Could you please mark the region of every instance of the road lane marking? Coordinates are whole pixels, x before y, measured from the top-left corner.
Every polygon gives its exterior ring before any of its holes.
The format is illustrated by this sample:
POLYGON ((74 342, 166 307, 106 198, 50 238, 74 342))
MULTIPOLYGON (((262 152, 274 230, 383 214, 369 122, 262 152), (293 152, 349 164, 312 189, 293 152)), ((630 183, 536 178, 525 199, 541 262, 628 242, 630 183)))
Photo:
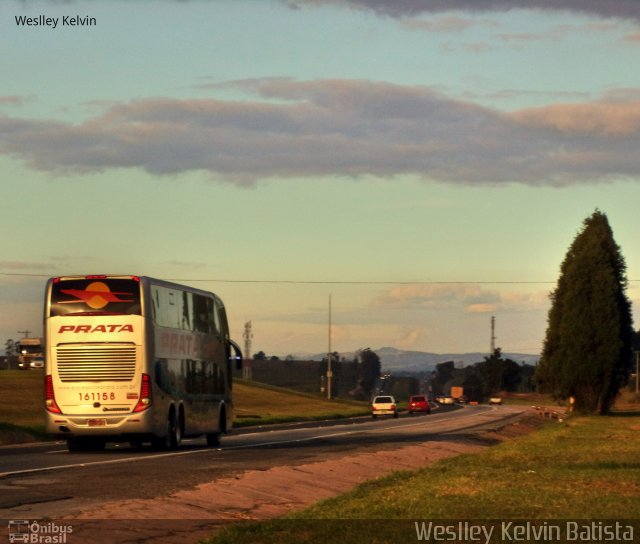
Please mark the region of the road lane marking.
MULTIPOLYGON (((290 439, 274 440, 250 444, 241 444, 225 446, 221 448, 206 448, 173 452, 161 453, 101 461, 74 463, 54 466, 3 472, 0 472, 0 479, 13 476, 45 472, 105 465, 189 455, 203 453, 209 453, 213 451, 228 451, 242 449, 256 448, 275 445, 284 445, 365 433, 369 432, 378 433, 406 429, 427 424, 435 419, 425 416, 418 421, 407 423, 400 421, 395 425, 388 427, 374 428, 374 422, 370 422, 363 427, 339 432, 322 433, 322 428, 318 429, 321 433, 312 436, 290 439)), ((492 415, 491 411, 487 410, 470 414, 465 414, 466 417, 473 417, 479 415, 492 415)), ((448 434, 476 426, 475 424, 446 431, 439 431, 448 434)), ((290 429, 281 432, 300 432, 314 430, 311 428, 304 428, 300 429, 290 429)), ((248 433, 234 437, 237 441, 246 437, 263 433, 248 433)), ((446 418, 438 418, 434 423, 446 424, 450 421, 442 421, 446 418)), ((430 434, 438 431, 430 425, 430 434)), ((518 412, 513 411, 506 417, 515 416, 518 412)), ((58 452, 52 451, 48 453, 70 453, 63 450, 58 452)))

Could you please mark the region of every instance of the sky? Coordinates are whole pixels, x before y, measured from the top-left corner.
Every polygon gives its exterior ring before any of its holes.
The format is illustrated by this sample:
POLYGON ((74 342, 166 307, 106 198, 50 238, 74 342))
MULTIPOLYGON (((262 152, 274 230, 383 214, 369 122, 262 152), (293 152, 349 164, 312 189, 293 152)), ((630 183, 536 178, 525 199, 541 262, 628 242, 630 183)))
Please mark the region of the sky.
POLYGON ((330 335, 332 351, 344 352, 385 346, 438 353, 489 352, 492 315, 496 321, 496 345, 508 352, 540 354, 549 309, 561 262, 584 220, 598 208, 607 215, 627 265, 628 289, 637 330, 640 316, 640 215, 636 209, 640 196, 640 4, 635 0, 180 0, 6 0, 0 3, 0 230, 0 341, 41 334, 44 285, 48 277, 73 274, 136 274, 172 280, 215 292, 225 301, 233 337, 241 344, 245 322, 252 321, 253 351, 279 355, 327 352, 330 335))

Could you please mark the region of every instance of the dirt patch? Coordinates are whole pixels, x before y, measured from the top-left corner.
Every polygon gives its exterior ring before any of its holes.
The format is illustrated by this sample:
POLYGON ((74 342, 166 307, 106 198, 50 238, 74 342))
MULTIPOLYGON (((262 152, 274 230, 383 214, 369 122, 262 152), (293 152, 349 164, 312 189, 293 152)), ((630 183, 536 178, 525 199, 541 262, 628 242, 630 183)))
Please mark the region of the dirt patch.
POLYGON ((478 435, 478 438, 492 441, 501 442, 519 437, 534 431, 542 425, 545 421, 543 418, 535 415, 529 415, 505 426, 489 430, 486 431, 478 435))
POLYGON ((199 485, 194 489, 180 491, 166 497, 104 502, 65 518, 74 528, 74 537, 97 544, 117 542, 151 542, 159 544, 194 542, 209 535, 219 527, 238 521, 268 519, 302 509, 321 500, 337 496, 368 480, 376 479, 400 470, 416 470, 432 464, 441 459, 465 453, 475 453, 498 441, 506 440, 533 431, 540 422, 532 417, 463 441, 431 441, 384 451, 368 452, 294 466, 275 467, 267 470, 253 470, 199 485))

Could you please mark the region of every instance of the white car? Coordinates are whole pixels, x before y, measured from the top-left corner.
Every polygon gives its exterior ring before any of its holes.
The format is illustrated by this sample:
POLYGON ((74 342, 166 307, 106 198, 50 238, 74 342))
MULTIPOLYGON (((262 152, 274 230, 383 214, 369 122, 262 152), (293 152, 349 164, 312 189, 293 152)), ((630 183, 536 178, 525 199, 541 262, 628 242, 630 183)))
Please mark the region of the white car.
POLYGON ((34 358, 29 365, 31 369, 45 368, 44 367, 44 359, 42 358, 34 358))
POLYGON ((399 417, 398 416, 397 404, 393 396, 387 395, 375 396, 372 402, 372 417, 375 418, 379 415, 391 415, 395 418, 399 417))
POLYGON ((500 397, 491 397, 489 400, 489 404, 492 405, 501 405, 502 403, 502 398, 500 397))

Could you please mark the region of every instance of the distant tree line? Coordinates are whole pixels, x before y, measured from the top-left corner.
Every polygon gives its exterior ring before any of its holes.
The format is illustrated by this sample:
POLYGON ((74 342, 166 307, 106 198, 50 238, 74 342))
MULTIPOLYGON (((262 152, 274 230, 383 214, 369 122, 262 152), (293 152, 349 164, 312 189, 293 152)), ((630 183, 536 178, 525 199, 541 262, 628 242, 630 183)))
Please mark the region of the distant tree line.
MULTIPOLYGON (((359 350, 353 359, 349 360, 337 352, 331 353, 331 360, 333 379, 332 386, 334 394, 340 393, 343 397, 347 396, 359 400, 369 400, 375 388, 380 376, 381 364, 379 356, 369 348, 359 350), (351 384, 348 391, 342 391, 344 384, 351 384), (356 384, 355 389, 352 384, 356 384)), ((262 350, 253 355, 254 360, 276 362, 282 360, 277 356, 268 356, 262 350)), ((328 355, 320 361, 320 375, 326 376, 328 369, 328 355)), ((293 356, 289 355, 285 357, 285 361, 295 360, 293 356)))
POLYGON ((535 366, 517 362, 502 356, 501 349, 497 348, 490 356, 484 357, 484 361, 456 369, 455 363, 451 361, 438 364, 432 375, 431 384, 433 395, 448 395, 452 386, 462 386, 468 400, 481 402, 500 392, 529 392, 534 390, 534 380, 535 366))
MULTIPOLYGON (((356 374, 356 387, 348 391, 348 396, 357 400, 369 400, 375 388, 377 382, 380 376, 381 364, 380 357, 368 347, 357 352, 355 357, 350 361, 336 352, 332 353, 332 371, 334 383, 339 386, 342 377, 348 375, 356 374)), ((321 371, 325 376, 328 369, 328 357, 324 357, 321 362, 321 371)))
MULTIPOLYGON (((279 361, 280 359, 279 357, 274 355, 270 356, 266 355, 264 351, 259 351, 253 355, 253 359, 255 360, 264 361, 268 360, 273 361, 279 361)), ((287 359, 290 360, 292 359, 287 359)))

